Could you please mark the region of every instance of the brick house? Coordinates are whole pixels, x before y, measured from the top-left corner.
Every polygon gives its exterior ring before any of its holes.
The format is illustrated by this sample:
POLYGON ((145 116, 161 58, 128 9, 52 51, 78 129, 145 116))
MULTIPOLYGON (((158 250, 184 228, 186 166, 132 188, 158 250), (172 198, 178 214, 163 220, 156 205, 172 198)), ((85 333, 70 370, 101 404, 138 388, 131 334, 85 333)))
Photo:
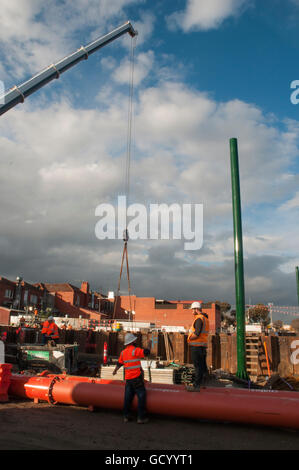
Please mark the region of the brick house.
MULTIPOLYGON (((168 326, 181 326, 188 330, 192 322, 192 313, 190 310, 191 305, 194 300, 174 301, 158 300, 152 297, 137 297, 133 295, 131 297, 131 308, 135 313, 133 316, 135 322, 143 322, 155 324, 157 327, 168 326)), ((211 334, 220 331, 221 321, 221 315, 219 307, 215 303, 209 304, 207 307, 203 302, 203 311, 208 314, 211 334)), ((130 306, 130 296, 121 296, 116 300, 117 304, 115 317, 118 319, 125 319, 130 320, 129 316, 130 306)))
POLYGON ((20 278, 15 281, 11 281, 5 278, 0 277, 0 305, 9 308, 20 310, 25 310, 30 307, 34 308, 37 307, 38 309, 42 307, 43 294, 42 290, 38 286, 30 284, 20 278))
POLYGON ((96 320, 100 320, 102 318, 106 318, 113 309, 110 303, 105 296, 99 293, 90 291, 89 282, 83 281, 80 288, 69 283, 40 283, 38 284, 42 290, 46 292, 54 298, 54 311, 58 312, 63 315, 67 315, 71 318, 79 318, 79 317, 96 320))
POLYGON ((3 277, 0 277, 0 305, 5 307, 12 308, 13 306, 13 301, 15 296, 16 288, 16 283, 7 279, 3 277))

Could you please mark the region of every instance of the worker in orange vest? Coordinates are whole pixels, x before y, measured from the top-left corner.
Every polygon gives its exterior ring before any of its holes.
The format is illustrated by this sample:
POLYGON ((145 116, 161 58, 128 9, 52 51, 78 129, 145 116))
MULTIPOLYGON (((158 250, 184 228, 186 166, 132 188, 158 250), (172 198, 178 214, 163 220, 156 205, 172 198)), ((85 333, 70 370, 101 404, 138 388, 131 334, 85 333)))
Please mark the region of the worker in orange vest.
POLYGON ((126 333, 124 344, 126 347, 121 353, 116 366, 113 372, 114 376, 120 368, 124 366, 126 386, 125 384, 124 408, 123 406, 124 422, 126 423, 131 420, 130 413, 131 405, 136 393, 138 400, 138 415, 137 424, 143 424, 148 422, 146 415, 146 391, 144 383, 144 375, 140 360, 143 359, 150 354, 150 341, 148 345, 148 348, 144 349, 137 347, 136 344, 137 337, 130 333, 126 333))
POLYGON ((58 327, 55 322, 53 317, 51 316, 47 319, 49 320, 49 324, 46 335, 46 338, 49 342, 49 340, 54 341, 54 342, 56 345, 59 339, 59 331, 58 327))
POLYGON ((191 306, 194 315, 193 322, 188 335, 187 341, 190 347, 191 353, 191 357, 195 370, 195 375, 192 388, 191 386, 186 387, 188 391, 200 391, 200 386, 205 376, 208 375, 208 371, 206 361, 207 348, 208 344, 209 324, 208 315, 202 311, 201 303, 197 302, 193 302, 191 306))
POLYGON ((42 343, 45 345, 49 340, 53 340, 56 345, 59 339, 59 331, 57 325, 55 324, 53 316, 49 316, 47 320, 43 323, 43 326, 41 331, 42 335, 42 343))
POLYGON ((50 323, 50 319, 53 319, 53 317, 50 317, 43 323, 41 332, 42 336, 42 343, 44 346, 47 342, 47 333, 50 323))

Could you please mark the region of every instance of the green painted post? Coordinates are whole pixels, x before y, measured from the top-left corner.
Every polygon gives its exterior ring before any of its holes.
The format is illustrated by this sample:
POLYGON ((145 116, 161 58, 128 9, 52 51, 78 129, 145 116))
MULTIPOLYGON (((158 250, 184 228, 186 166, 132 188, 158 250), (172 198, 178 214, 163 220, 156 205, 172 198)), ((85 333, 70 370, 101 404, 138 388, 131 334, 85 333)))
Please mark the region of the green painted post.
POLYGON ((297 266, 296 269, 296 274, 297 290, 298 304, 299 306, 299 269, 297 266))
POLYGON ((237 138, 230 138, 230 145, 231 172, 232 192, 233 219, 234 229, 234 248, 235 270, 235 284, 236 306, 237 334, 237 376, 242 379, 248 379, 248 376, 246 366, 246 344, 245 321, 245 302, 244 279, 243 254, 242 227, 240 189, 239 174, 238 151, 237 138))

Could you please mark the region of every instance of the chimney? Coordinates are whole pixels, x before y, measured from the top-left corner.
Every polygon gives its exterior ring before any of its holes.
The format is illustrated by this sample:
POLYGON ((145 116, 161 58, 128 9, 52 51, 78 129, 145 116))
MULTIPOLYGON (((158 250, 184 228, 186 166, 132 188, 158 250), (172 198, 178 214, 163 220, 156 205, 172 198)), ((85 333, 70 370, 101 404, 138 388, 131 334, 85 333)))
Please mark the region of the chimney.
POLYGON ((83 293, 88 294, 89 292, 89 283, 87 281, 83 281, 81 284, 81 288, 80 289, 83 293))

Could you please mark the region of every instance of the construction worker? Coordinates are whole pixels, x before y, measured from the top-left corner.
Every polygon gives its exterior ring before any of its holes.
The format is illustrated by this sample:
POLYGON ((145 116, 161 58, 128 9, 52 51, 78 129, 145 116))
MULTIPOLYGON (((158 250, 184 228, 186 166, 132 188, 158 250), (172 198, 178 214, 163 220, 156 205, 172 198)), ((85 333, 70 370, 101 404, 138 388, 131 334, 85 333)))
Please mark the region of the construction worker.
POLYGON ((190 347, 191 353, 191 357, 195 370, 195 375, 192 388, 191 386, 186 387, 188 391, 200 391, 200 386, 204 377, 208 374, 208 370, 206 362, 207 347, 208 343, 209 324, 208 315, 202 312, 202 306, 200 302, 193 302, 191 306, 194 316, 192 325, 190 329, 187 341, 190 347))
POLYGON ((51 315, 48 319, 49 323, 49 326, 46 335, 46 339, 49 341, 53 341, 55 344, 56 345, 59 339, 59 331, 58 327, 55 322, 53 317, 51 315))
POLYGON ((42 336, 42 343, 44 346, 47 342, 47 333, 50 323, 50 318, 52 319, 54 318, 50 316, 47 320, 43 323, 41 332, 42 336))
POLYGON ((116 366, 113 372, 114 376, 120 368, 124 365, 126 383, 125 388, 124 404, 123 411, 125 424, 131 420, 130 411, 131 405, 136 393, 138 400, 138 415, 137 424, 143 424, 148 422, 146 415, 146 391, 144 383, 144 375, 140 360, 143 359, 150 354, 150 341, 148 345, 148 348, 144 349, 137 347, 136 344, 137 337, 130 333, 126 333, 124 344, 126 347, 121 353, 116 366))
POLYGON ((53 340, 56 344, 59 338, 59 333, 57 325, 55 324, 53 316, 49 316, 48 318, 43 324, 41 332, 42 334, 42 344, 45 345, 48 341, 53 340))

